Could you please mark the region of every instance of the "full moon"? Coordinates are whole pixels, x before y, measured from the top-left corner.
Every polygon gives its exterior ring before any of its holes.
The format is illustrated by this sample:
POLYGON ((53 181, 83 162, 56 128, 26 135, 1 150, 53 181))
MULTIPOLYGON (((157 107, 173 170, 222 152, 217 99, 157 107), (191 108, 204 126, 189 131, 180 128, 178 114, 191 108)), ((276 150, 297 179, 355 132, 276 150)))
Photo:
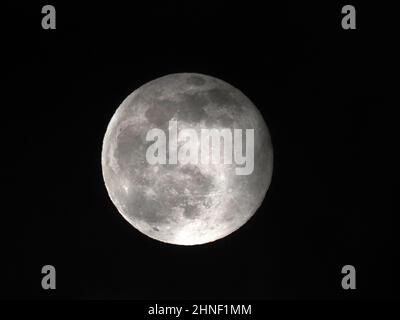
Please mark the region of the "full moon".
MULTIPOLYGON (((106 188, 113 203, 123 217, 135 228, 149 237, 167 243, 179 245, 196 245, 211 242, 227 236, 242 226, 252 217, 263 201, 270 184, 273 167, 273 151, 270 134, 262 115, 250 100, 240 91, 231 85, 217 78, 205 75, 192 73, 179 73, 164 76, 149 82, 132 92, 117 109, 109 123, 104 137, 102 149, 102 170, 106 188), (151 145, 155 143, 165 147, 167 160, 172 155, 168 145, 173 143, 172 137, 168 136, 169 128, 172 122, 177 124, 177 130, 190 129, 200 137, 204 129, 230 129, 226 132, 242 132, 243 147, 239 153, 244 156, 248 147, 252 147, 253 169, 247 174, 238 174, 237 169, 246 165, 242 163, 238 164, 234 159, 229 163, 204 163, 200 161, 183 163, 149 163, 146 155, 151 145), (166 133, 166 142, 160 139, 148 140, 148 132, 154 128, 166 133), (253 129, 255 142, 251 146, 246 139, 246 129, 253 129)), ((199 141, 191 140, 184 142, 177 138, 177 148, 190 144, 190 150, 201 150, 199 141)), ((226 146, 221 138, 221 155, 226 146)), ((162 148, 155 155, 160 157, 162 148)))

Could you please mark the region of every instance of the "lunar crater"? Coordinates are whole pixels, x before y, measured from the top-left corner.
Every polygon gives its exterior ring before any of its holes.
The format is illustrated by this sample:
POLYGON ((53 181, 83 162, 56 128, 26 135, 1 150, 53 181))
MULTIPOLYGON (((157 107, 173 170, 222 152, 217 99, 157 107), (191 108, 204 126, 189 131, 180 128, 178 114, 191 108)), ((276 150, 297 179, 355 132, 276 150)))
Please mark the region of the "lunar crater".
POLYGON ((223 81, 206 75, 184 73, 169 75, 153 80, 136 90, 122 102, 109 123, 103 142, 102 155, 102 167, 104 180, 111 199, 122 216, 138 230, 150 237, 163 242, 182 245, 194 245, 210 242, 224 237, 233 232, 248 221, 261 204, 269 186, 272 174, 273 162, 273 151, 268 129, 260 113, 247 97, 237 89, 223 81), (203 128, 255 129, 254 170, 252 174, 240 176, 235 175, 234 165, 181 164, 151 165, 146 161, 146 151, 151 142, 146 141, 146 133, 153 128, 159 128, 167 132, 168 122, 173 119, 177 121, 179 129, 192 128, 198 132, 203 128))

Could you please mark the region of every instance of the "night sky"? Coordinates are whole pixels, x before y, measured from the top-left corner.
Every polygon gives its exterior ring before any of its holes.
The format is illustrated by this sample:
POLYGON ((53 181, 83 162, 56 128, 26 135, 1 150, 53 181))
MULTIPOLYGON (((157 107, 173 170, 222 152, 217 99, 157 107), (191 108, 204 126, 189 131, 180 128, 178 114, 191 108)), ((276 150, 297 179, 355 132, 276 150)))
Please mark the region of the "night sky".
POLYGON ((374 7, 357 6, 357 30, 342 30, 341 25, 341 8, 345 3, 338 2, 330 7, 296 2, 278 5, 235 5, 228 1, 217 3, 165 1, 162 5, 137 3, 130 6, 115 3, 86 5, 51 2, 57 9, 57 30, 41 30, 41 7, 48 3, 8 4, 2 14, 7 26, 5 36, 2 40, 3 61, 1 178, 2 182, 1 275, 0 299, 51 299, 55 298, 100 299, 326 299, 380 298, 392 296, 393 252, 391 248, 393 227, 391 212, 394 198, 391 188, 388 150, 392 149, 391 104, 387 97, 391 90, 385 80, 391 67, 386 45, 390 34, 384 32, 386 20, 372 14, 374 7), (114 112, 125 97, 141 85, 160 76, 179 72, 197 72, 217 77, 240 89, 260 110, 269 128, 274 148, 274 170, 271 185, 262 205, 248 223, 229 236, 214 243, 192 247, 170 245, 153 240, 140 233, 122 218, 110 200, 104 185, 101 169, 101 148, 106 127, 114 112), (41 267, 47 264, 55 265, 57 272, 57 290, 48 292, 41 288, 41 267), (341 267, 347 264, 355 265, 357 273, 357 289, 344 291, 341 286, 341 267))

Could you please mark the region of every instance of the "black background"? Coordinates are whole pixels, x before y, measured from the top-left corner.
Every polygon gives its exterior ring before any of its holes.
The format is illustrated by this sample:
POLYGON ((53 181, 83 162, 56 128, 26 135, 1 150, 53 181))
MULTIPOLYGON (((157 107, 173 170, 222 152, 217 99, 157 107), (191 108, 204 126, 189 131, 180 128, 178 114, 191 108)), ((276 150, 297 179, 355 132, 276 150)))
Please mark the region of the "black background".
POLYGON ((336 2, 330 6, 303 2, 257 5, 253 3, 166 1, 158 3, 143 3, 130 1, 130 5, 113 2, 107 4, 53 3, 57 11, 57 30, 41 29, 41 7, 47 3, 7 4, 2 12, 2 20, 6 22, 6 33, 3 39, 3 79, 1 175, 2 183, 1 253, 1 298, 182 299, 379 298, 392 296, 393 263, 391 201, 387 150, 391 148, 387 75, 391 68, 387 45, 390 40, 385 19, 374 14, 373 5, 357 4, 357 30, 342 30, 341 25, 341 8, 346 3, 336 2), (244 92, 260 110, 270 130, 274 148, 274 172, 271 186, 263 204, 251 220, 235 233, 214 243, 192 247, 168 245, 148 238, 132 228, 118 213, 108 197, 102 178, 100 157, 102 141, 107 125, 115 110, 125 97, 141 85, 160 76, 178 72, 198 72, 221 78, 244 92), (44 292, 41 287, 41 267, 46 264, 55 265, 57 272, 57 290, 44 292), (355 265, 357 272, 357 291, 341 289, 341 267, 347 264, 355 265))

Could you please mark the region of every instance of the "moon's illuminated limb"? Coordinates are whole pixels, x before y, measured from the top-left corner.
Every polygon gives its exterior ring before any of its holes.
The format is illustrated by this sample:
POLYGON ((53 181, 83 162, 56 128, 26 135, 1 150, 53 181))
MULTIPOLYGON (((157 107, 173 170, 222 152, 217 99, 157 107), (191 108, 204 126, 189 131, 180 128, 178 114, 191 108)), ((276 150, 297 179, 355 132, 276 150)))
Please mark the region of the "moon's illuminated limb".
POLYGON ((273 152, 269 132, 261 115, 249 99, 238 90, 225 82, 212 77, 198 74, 184 73, 165 76, 143 85, 126 98, 117 110, 109 123, 103 142, 102 159, 103 176, 110 197, 122 216, 137 229, 150 237, 164 242, 183 245, 192 245, 210 242, 224 237, 242 226, 255 212, 262 202, 270 183, 273 165, 273 152), (236 165, 217 164, 151 165, 146 161, 146 150, 151 142, 146 141, 146 133, 153 128, 159 128, 167 131, 169 120, 176 120, 180 129, 191 128, 199 133, 202 128, 254 129, 254 171, 249 175, 235 175, 236 165))

